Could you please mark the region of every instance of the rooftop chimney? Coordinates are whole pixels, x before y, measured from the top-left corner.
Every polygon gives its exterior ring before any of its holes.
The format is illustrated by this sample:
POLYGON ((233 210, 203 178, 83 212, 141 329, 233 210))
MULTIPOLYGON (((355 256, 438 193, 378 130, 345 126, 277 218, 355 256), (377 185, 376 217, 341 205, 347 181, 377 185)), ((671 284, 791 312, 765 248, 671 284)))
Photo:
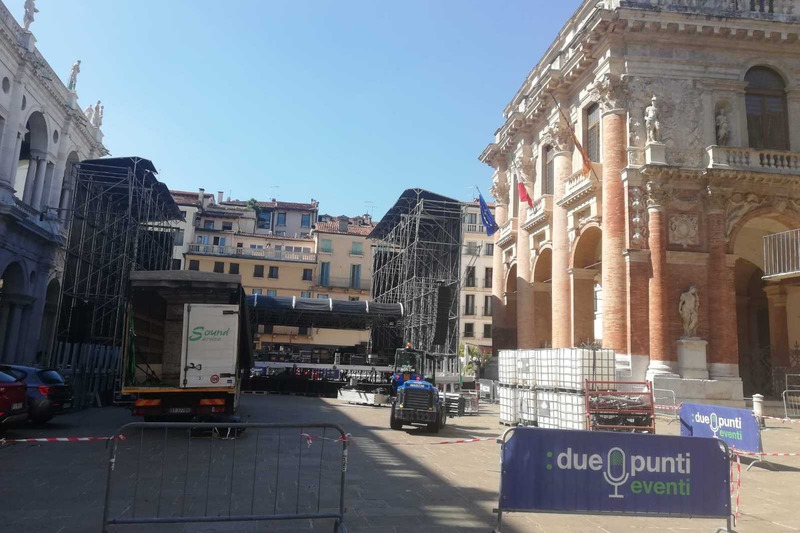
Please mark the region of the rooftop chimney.
POLYGON ((223 194, 224 194, 223 191, 218 191, 218 203, 220 203, 220 204, 224 201, 223 194))
POLYGON ((199 188, 198 197, 198 201, 202 207, 204 200, 204 195, 205 191, 204 188, 199 188))

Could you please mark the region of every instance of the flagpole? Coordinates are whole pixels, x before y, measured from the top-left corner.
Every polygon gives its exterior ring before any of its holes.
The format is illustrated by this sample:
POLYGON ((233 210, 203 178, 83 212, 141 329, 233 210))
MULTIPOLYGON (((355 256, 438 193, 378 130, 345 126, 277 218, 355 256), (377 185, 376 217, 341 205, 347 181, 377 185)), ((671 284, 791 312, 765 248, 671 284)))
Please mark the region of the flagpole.
MULTIPOLYGON (((570 129, 572 133, 573 138, 577 141, 577 137, 570 121, 564 112, 562 108, 557 100, 554 95, 551 95, 552 98, 561 116, 565 121, 570 129)), ((601 181, 597 175, 592 165, 590 165, 591 172, 597 182, 601 181)), ((586 156, 582 152, 582 157, 586 156)))

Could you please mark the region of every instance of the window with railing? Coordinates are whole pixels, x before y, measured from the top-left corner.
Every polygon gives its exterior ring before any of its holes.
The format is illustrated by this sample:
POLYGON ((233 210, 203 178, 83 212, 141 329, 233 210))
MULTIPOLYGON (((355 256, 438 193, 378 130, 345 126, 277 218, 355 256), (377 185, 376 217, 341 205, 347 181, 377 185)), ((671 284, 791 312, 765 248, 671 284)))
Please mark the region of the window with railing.
POLYGON ((493 268, 491 267, 486 267, 485 270, 484 284, 484 288, 492 288, 493 268))
POLYGON ((778 73, 771 69, 759 66, 750 69, 745 76, 746 86, 746 108, 749 143, 751 148, 761 149, 788 150, 789 133, 787 116, 786 87, 784 80, 778 73))
POLYGON ((361 285, 361 265, 351 265, 350 280, 350 288, 355 289, 360 289, 361 285))
POLYGON ((464 315, 475 315, 475 295, 466 295, 464 311, 464 315))
POLYGON ((484 296, 483 316, 492 316, 492 296, 484 296))
POLYGON ((465 287, 476 287, 475 266, 470 266, 466 268, 465 277, 465 287))
POLYGON ((320 265, 319 282, 320 286, 326 287, 330 286, 330 262, 321 262, 320 265))

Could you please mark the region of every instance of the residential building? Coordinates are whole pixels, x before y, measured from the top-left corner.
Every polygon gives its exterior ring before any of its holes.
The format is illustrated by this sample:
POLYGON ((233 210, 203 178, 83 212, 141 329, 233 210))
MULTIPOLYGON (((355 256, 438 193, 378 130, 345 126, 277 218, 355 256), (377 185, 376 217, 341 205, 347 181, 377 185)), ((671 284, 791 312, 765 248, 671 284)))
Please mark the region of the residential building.
MULTIPOLYGON (((58 300, 63 280, 65 227, 74 189, 71 169, 75 163, 104 156, 108 153, 102 142, 101 120, 92 120, 80 110, 74 84, 68 89, 36 47, 34 34, 19 25, 4 4, 0 3, 0 156, 0 362, 15 363, 45 362, 55 332, 58 300)), ((59 70, 66 71, 69 65, 62 65, 59 70)))
POLYGON ((635 380, 654 379, 656 387, 676 390, 683 399, 742 402, 743 394, 780 393, 784 374, 797 370, 789 348, 800 341, 800 286, 780 277, 766 277, 762 237, 800 227, 800 46, 800 13, 796 2, 775 0, 750 2, 662 0, 586 0, 566 24, 502 113, 505 121, 479 159, 494 168, 492 191, 499 228, 495 239, 493 295, 494 348, 566 347, 596 342, 616 351, 621 374, 635 380), (533 199, 533 208, 519 200, 520 184, 533 199), (586 157, 575 147, 574 137, 581 142, 586 157))
MULTIPOLYGON (((462 227, 462 240, 460 308, 460 319, 461 329, 459 337, 459 344, 476 346, 489 354, 492 350, 492 294, 494 238, 487 236, 486 229, 481 222, 479 201, 464 203, 464 219, 462 227)), ((490 211, 494 210, 494 204, 488 204, 490 211)))
POLYGON ((169 191, 178 205, 183 216, 183 220, 179 224, 179 228, 175 239, 175 243, 173 251, 172 270, 183 270, 184 255, 188 252, 190 244, 195 243, 195 218, 198 212, 203 210, 214 202, 214 195, 205 192, 201 187, 198 192, 192 192, 173 190, 169 191))

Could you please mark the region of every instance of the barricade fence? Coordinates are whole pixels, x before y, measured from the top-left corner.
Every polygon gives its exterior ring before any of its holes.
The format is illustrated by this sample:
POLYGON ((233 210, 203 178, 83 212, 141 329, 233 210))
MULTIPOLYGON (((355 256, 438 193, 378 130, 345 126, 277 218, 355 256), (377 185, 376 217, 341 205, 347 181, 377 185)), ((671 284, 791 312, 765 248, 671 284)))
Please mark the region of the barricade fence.
POLYGON ((59 342, 56 346, 50 365, 56 368, 63 374, 73 390, 74 408, 80 409, 94 405, 99 400, 101 404, 109 404, 113 399, 114 388, 119 369, 120 355, 120 349, 112 346, 59 342))
POLYGON ((786 390, 782 393, 782 397, 784 408, 784 413, 786 418, 789 419, 800 418, 800 390, 786 390))
POLYGON ((344 493, 349 441, 347 434, 338 425, 322 423, 305 424, 171 423, 131 423, 121 428, 111 446, 104 507, 103 532, 109 531, 109 526, 129 524, 234 522, 306 519, 333 519, 335 531, 339 531, 344 521, 344 493))
POLYGON ((654 407, 654 412, 657 417, 662 417, 668 419, 668 425, 679 420, 678 405, 675 392, 668 389, 653 389, 654 407))

